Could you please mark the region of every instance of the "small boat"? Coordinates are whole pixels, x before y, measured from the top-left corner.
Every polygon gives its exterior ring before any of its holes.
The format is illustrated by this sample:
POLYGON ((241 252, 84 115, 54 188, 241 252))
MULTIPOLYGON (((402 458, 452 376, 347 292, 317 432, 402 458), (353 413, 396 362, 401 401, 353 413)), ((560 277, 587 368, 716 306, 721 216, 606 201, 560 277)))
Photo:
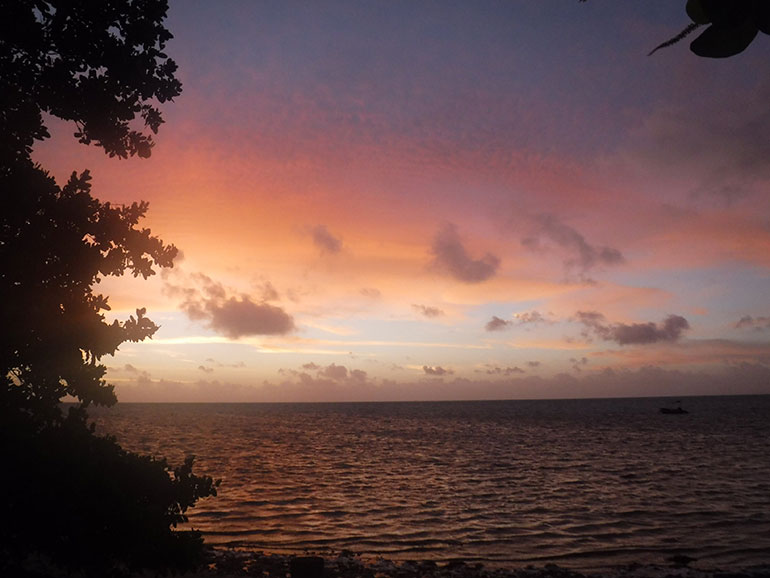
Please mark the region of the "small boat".
POLYGON ((689 412, 681 407, 671 408, 664 407, 659 410, 661 414, 688 414, 689 412))
POLYGON ((676 407, 663 407, 659 410, 661 414, 688 414, 689 412, 681 407, 681 401, 677 401, 676 407))

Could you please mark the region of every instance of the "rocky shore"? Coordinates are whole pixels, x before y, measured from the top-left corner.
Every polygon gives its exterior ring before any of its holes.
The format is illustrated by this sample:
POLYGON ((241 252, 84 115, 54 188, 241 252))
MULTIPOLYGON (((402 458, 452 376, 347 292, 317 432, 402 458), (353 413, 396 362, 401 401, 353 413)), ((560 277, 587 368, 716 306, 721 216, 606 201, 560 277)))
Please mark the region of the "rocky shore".
POLYGON ((232 578, 247 576, 257 576, 265 578, 770 578, 770 564, 756 567, 737 569, 711 569, 699 568, 696 561, 683 557, 674 557, 667 566, 633 565, 611 568, 602 571, 583 573, 551 564, 538 567, 531 566, 515 569, 493 568, 478 564, 459 561, 440 564, 429 561, 395 561, 379 558, 365 559, 347 551, 335 556, 297 556, 215 549, 211 551, 211 557, 208 569, 197 576, 232 578))
MULTIPOLYGON (((770 578, 770 564, 743 568, 708 568, 699 566, 697 561, 685 556, 676 556, 668 561, 668 565, 647 565, 635 564, 607 568, 599 571, 579 571, 552 564, 514 568, 488 567, 480 563, 468 563, 461 561, 442 563, 424 560, 416 561, 397 561, 380 558, 365 558, 347 551, 338 554, 310 555, 272 554, 234 549, 209 548, 206 565, 198 571, 171 575, 186 578, 241 578, 248 577, 271 578, 770 578)), ((62 569, 51 564, 43 557, 35 557, 13 567, 10 575, 0 559, 0 575, 24 578, 83 578, 87 573, 62 569)), ((146 571, 135 573, 125 568, 116 568, 107 574, 106 578, 157 578, 170 576, 169 574, 146 571)))

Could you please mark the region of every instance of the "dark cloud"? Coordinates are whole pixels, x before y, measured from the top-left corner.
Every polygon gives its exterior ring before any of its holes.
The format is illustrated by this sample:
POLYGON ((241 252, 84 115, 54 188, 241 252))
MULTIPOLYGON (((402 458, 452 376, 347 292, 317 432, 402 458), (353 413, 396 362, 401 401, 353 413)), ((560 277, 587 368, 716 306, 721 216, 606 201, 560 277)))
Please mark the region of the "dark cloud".
POLYGON ((215 370, 212 368, 207 366, 201 365, 199 365, 197 369, 205 373, 211 373, 215 370))
POLYGON ((432 265, 438 269, 446 272, 456 279, 468 283, 478 283, 486 280, 495 275, 500 264, 500 258, 488 252, 481 259, 474 259, 469 256, 459 237, 456 225, 449 223, 440 229, 434 239, 431 250, 434 257, 432 265))
POLYGON ((646 323, 626 325, 622 324, 614 327, 614 339, 620 344, 637 344, 652 343, 662 341, 675 341, 679 339, 684 331, 690 328, 688 321, 683 316, 671 315, 665 319, 661 325, 650 322, 646 323))
POLYGON ((581 358, 569 358, 570 363, 572 363, 572 367, 574 371, 578 372, 582 371, 582 366, 588 365, 588 360, 585 356, 581 358))
POLYGON ((359 369, 350 369, 344 366, 334 363, 324 366, 312 362, 301 365, 301 371, 286 369, 279 370, 279 374, 293 376, 299 379, 306 384, 316 383, 320 385, 338 384, 342 383, 353 384, 362 384, 367 382, 368 378, 367 372, 359 369), (311 371, 314 375, 307 373, 311 371))
POLYGON ((343 382, 335 382, 298 372, 282 372, 287 378, 278 383, 265 382, 259 385, 222 382, 217 380, 201 380, 193 383, 151 379, 148 374, 115 385, 121 402, 172 402, 181 400, 193 402, 215 402, 224 399, 237 402, 266 402, 351 401, 358 400, 405 401, 455 399, 475 399, 497 400, 514 398, 551 399, 582 397, 616 397, 620 391, 641 392, 651 397, 665 396, 723 395, 726 391, 735 394, 769 394, 770 390, 770 364, 742 362, 724 365, 712 371, 684 371, 648 366, 636 370, 607 368, 598 372, 562 373, 547 378, 533 375, 517 375, 504 379, 494 378, 473 380, 455 379, 403 382, 370 379, 363 383, 350 378, 343 382))
POLYGON ((357 369, 352 369, 354 370, 350 370, 349 376, 352 381, 363 383, 367 382, 368 375, 366 371, 361 370, 357 369))
POLYGON ((491 320, 485 325, 486 331, 500 331, 515 325, 524 325, 544 323, 552 323, 544 315, 537 311, 532 311, 519 314, 515 314, 513 320, 506 320, 496 316, 493 316, 491 320))
POLYGON ((486 331, 499 331, 503 330, 512 325, 512 321, 505 320, 494 315, 491 320, 486 323, 485 327, 486 331))
POLYGON ((533 251, 547 251, 551 244, 556 245, 565 254, 564 265, 568 275, 576 274, 580 280, 590 282, 589 272, 600 268, 622 264, 625 260, 621 252, 615 248, 590 245, 578 231, 562 222, 555 215, 545 214, 536 219, 539 227, 534 235, 521 240, 523 246, 533 251))
POLYGON ((325 225, 317 225, 312 230, 313 243, 320 249, 322 253, 329 254, 335 254, 340 252, 342 248, 342 241, 338 238, 331 234, 325 225))
POLYGON ((214 331, 234 339, 250 335, 266 335, 285 334, 291 332, 295 327, 292 317, 281 308, 265 303, 254 303, 247 295, 239 298, 232 297, 221 303, 206 303, 206 309, 209 314, 209 325, 214 331))
POLYGON ((444 315, 444 311, 438 308, 434 307, 416 304, 413 304, 412 307, 425 317, 430 318, 435 318, 444 315))
MULTIPOLYGON (((150 377, 149 372, 139 369, 133 365, 127 363, 121 368, 116 370, 118 371, 122 370, 124 372, 134 376, 138 379, 149 379, 150 377)), ((115 370, 113 367, 109 369, 115 370)))
POLYGON ((643 323, 625 324, 621 323, 611 324, 606 323, 606 318, 601 313, 593 311, 585 312, 576 312, 575 319, 586 327, 585 336, 594 336, 605 341, 613 341, 621 345, 638 344, 647 344, 661 342, 670 342, 677 341, 690 326, 688 322, 684 317, 676 315, 669 315, 659 324, 651 322, 643 323))
POLYGON ((688 98, 677 104, 669 104, 649 117, 639 131, 634 140, 641 152, 656 164, 656 169, 672 170, 681 178, 685 173, 697 183, 691 192, 697 195, 710 195, 728 202, 753 193, 762 195, 766 193, 766 182, 770 175, 770 140, 766 137, 770 129, 770 110, 766 104, 770 99, 770 82, 762 78, 750 89, 735 90, 728 86, 706 93, 700 92, 697 98, 688 98), (726 98, 731 106, 725 106, 726 98))
POLYGON ((336 381, 340 381, 346 379, 348 376, 348 369, 344 366, 339 366, 333 363, 328 366, 319 370, 318 375, 321 377, 327 378, 336 381))
POLYGON ((748 315, 743 317, 737 322, 735 323, 734 327, 738 329, 752 329, 759 331, 770 328, 770 317, 763 316, 757 317, 753 317, 748 315))
POLYGON ((424 373, 428 375, 435 376, 451 375, 454 373, 452 370, 444 368, 440 366, 430 367, 432 366, 423 366, 424 373))
POLYGON ((193 321, 205 321, 212 330, 227 337, 234 339, 250 335, 267 335, 286 334, 295 329, 293 318, 281 308, 269 304, 263 301, 255 302, 247 294, 237 297, 229 296, 222 284, 214 281, 208 276, 198 273, 190 276, 196 287, 181 287, 166 283, 166 292, 173 296, 181 296, 183 300, 179 307, 193 321))
POLYGON ((522 374, 526 371, 517 366, 509 367, 511 366, 505 367, 493 366, 487 365, 487 368, 485 372, 488 375, 496 375, 509 376, 517 374, 522 374))
POLYGON ((537 361, 528 361, 527 364, 529 367, 536 368, 540 366, 541 364, 541 362, 537 361))

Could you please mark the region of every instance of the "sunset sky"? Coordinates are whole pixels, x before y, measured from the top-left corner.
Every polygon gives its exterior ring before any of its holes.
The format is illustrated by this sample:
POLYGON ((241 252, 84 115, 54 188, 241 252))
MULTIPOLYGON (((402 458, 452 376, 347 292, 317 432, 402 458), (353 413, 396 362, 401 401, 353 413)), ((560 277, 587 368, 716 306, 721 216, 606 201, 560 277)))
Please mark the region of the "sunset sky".
POLYGON ((150 341, 123 344, 115 357, 102 358, 121 401, 289 401, 475 399, 770 393, 770 37, 760 34, 745 53, 726 60, 698 59, 685 41, 647 56, 650 50, 688 25, 683 1, 419 1, 281 2, 172 0, 166 26, 175 35, 166 50, 178 63, 183 95, 162 107, 165 120, 150 159, 110 160, 101 149, 77 144, 73 126, 51 120, 52 138, 37 145, 33 156, 63 184, 72 171, 92 170, 95 197, 115 203, 149 200, 147 227, 183 252, 174 268, 147 280, 105 279, 99 290, 110 296, 109 318, 124 319, 140 306, 162 327, 150 341))

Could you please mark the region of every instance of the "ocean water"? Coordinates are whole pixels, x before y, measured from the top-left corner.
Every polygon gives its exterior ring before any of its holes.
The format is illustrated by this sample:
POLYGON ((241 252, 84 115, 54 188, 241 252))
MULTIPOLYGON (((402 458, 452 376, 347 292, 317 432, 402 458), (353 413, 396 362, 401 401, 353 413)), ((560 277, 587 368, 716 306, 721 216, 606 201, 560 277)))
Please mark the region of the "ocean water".
POLYGON ((462 560, 514 566, 551 563, 586 570, 630 563, 659 564, 674 554, 686 554, 709 568, 770 564, 770 396, 688 398, 681 401, 688 415, 663 415, 657 408, 674 404, 672 400, 657 399, 467 402, 301 404, 125 404, 92 413, 100 431, 113 433, 128 449, 163 456, 178 464, 186 454, 196 454, 196 470, 222 479, 219 496, 202 501, 191 511, 190 525, 204 532, 207 542, 273 552, 332 551, 350 550, 365 555, 404 559, 462 560))

